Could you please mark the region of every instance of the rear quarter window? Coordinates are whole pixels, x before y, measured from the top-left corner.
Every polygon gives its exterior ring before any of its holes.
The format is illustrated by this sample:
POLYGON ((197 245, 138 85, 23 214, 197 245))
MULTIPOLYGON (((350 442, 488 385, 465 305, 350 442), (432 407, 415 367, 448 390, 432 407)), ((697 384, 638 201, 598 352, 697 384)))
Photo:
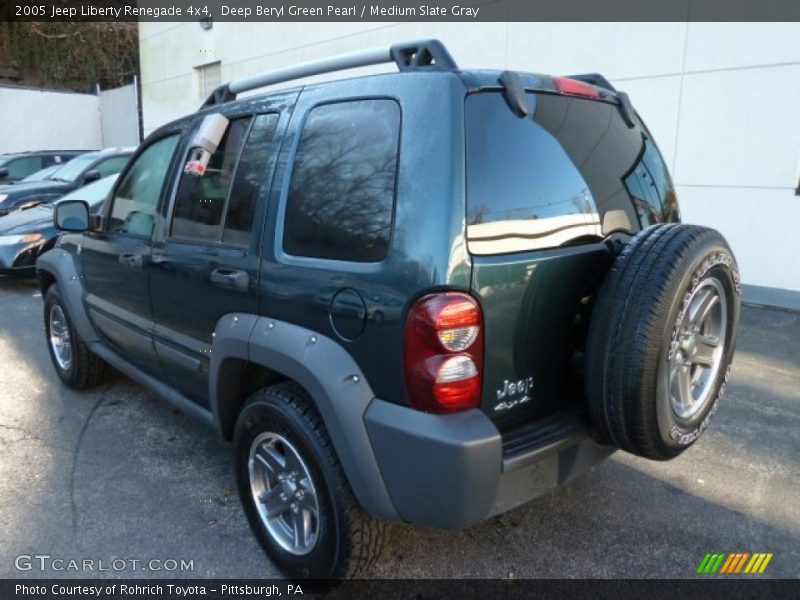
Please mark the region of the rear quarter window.
POLYGON ((652 223, 677 220, 677 206, 673 187, 665 165, 654 144, 640 126, 628 128, 614 104, 560 95, 528 93, 528 99, 534 115, 520 119, 512 112, 500 92, 485 92, 469 96, 466 101, 467 231, 469 250, 474 254, 500 254, 526 251, 600 240, 605 236, 620 231, 633 234, 652 223))
POLYGON ((375 99, 340 102, 315 107, 308 114, 296 152, 285 214, 283 249, 289 255, 359 262, 376 262, 386 257, 390 240, 394 206, 400 124, 400 106, 392 99, 375 99))

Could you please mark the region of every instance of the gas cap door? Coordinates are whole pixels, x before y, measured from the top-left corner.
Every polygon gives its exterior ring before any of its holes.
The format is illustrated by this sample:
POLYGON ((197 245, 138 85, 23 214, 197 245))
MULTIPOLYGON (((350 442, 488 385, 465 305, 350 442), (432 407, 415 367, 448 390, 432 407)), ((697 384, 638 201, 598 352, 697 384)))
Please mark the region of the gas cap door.
POLYGON ((331 300, 330 311, 331 324, 337 336, 344 340, 352 341, 358 338, 364 331, 367 311, 365 304, 360 294, 351 288, 345 288, 337 291, 331 300))

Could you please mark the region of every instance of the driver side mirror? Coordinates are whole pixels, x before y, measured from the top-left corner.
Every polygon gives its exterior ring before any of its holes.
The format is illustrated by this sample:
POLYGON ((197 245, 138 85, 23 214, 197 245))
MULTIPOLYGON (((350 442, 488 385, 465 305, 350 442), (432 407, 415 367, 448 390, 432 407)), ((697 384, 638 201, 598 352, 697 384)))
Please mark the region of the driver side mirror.
POLYGON ((65 200, 55 204, 54 219, 55 226, 62 231, 73 232, 84 232, 90 229, 91 225, 89 206, 87 202, 82 200, 65 200))
POLYGON ((91 170, 86 173, 83 177, 83 183, 86 184, 96 181, 102 178, 102 174, 97 170, 91 170))
POLYGON ((7 168, 0 168, 0 179, 4 178, 8 176, 9 172, 7 168))

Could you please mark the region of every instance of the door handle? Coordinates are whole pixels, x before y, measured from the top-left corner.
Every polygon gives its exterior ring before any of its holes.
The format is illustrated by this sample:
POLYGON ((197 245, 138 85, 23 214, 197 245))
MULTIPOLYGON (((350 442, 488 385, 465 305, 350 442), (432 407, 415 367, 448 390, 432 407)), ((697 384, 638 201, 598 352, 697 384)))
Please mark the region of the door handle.
POLYGON ((123 254, 119 256, 119 263, 133 268, 141 268, 143 265, 143 255, 139 254, 123 254))
POLYGON ((213 283, 221 287, 232 289, 243 292, 249 290, 249 276, 247 272, 242 270, 222 268, 212 270, 210 278, 213 283))

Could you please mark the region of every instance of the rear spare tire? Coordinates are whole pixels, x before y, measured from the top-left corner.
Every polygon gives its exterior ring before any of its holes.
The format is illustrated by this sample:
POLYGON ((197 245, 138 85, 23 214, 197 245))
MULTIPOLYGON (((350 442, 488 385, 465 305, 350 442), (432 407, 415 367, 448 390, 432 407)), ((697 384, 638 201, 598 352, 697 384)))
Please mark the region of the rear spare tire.
POLYGON ((586 399, 597 439, 646 458, 665 460, 676 456, 694 442, 704 431, 724 392, 733 356, 740 311, 740 286, 738 269, 732 252, 721 234, 709 228, 679 224, 652 226, 635 236, 616 259, 599 291, 592 315, 586 352, 586 399))

